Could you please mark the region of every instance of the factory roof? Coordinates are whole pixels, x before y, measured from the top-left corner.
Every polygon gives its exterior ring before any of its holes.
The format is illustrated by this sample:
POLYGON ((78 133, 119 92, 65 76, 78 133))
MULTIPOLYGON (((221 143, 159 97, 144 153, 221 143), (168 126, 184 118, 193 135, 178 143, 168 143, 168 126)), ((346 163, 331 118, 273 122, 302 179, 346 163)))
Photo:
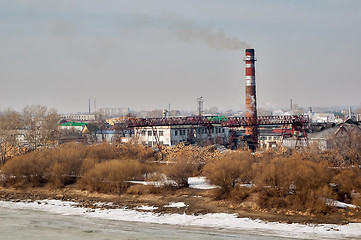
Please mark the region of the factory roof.
POLYGON ((353 123, 355 122, 350 123, 346 122, 347 123, 343 123, 330 128, 327 128, 321 131, 317 132, 313 132, 308 134, 308 138, 311 139, 331 139, 337 135, 341 133, 345 133, 349 134, 352 132, 356 132, 354 131, 361 133, 361 129, 358 124, 353 123))

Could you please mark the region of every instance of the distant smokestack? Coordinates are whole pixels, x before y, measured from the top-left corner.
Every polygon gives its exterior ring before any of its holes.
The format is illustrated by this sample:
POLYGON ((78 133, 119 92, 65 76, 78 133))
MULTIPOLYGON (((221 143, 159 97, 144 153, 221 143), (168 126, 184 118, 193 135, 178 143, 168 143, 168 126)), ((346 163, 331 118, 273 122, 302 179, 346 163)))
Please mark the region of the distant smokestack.
POLYGON ((255 49, 245 49, 245 57, 244 59, 246 67, 245 71, 246 83, 246 117, 250 121, 250 125, 245 128, 245 133, 251 137, 247 142, 249 148, 253 151, 257 148, 258 142, 258 129, 257 116, 256 95, 255 72, 255 49))

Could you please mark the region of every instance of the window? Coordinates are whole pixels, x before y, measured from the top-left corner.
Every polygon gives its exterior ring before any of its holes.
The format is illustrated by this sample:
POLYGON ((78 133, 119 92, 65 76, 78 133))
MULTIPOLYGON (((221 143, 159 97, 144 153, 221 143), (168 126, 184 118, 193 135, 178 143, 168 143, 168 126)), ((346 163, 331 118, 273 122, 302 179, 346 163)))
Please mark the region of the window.
POLYGON ((178 135, 178 131, 176 129, 174 132, 175 137, 176 136, 178 135))
POLYGON ((148 136, 152 136, 152 134, 153 136, 152 131, 148 131, 148 136))
POLYGON ((145 136, 146 135, 146 131, 144 130, 142 130, 141 133, 142 136, 145 136))
POLYGON ((184 128, 183 133, 183 135, 186 135, 186 130, 184 128))
POLYGON ((160 145, 164 145, 164 142, 162 141, 160 141, 160 145))
POLYGON ((225 133, 225 129, 223 128, 222 127, 222 132, 225 133))
POLYGON ((148 141, 148 146, 152 147, 150 146, 152 146, 152 141, 148 141))
POLYGON ((159 132, 159 136, 163 136, 163 130, 160 130, 159 132))

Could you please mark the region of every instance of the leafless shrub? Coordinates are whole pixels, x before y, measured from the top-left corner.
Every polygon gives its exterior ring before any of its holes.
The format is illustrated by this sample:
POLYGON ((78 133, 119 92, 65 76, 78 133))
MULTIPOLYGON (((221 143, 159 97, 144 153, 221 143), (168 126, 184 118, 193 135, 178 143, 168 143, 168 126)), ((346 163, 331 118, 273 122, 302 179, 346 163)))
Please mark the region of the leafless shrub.
POLYGON ((296 153, 291 156, 286 158, 282 157, 275 158, 268 162, 263 162, 257 174, 257 185, 260 192, 259 204, 261 207, 274 208, 287 208, 299 210, 305 210, 305 208, 313 212, 323 212, 327 210, 326 199, 332 197, 332 190, 329 185, 331 177, 331 173, 325 164, 320 162, 314 162, 307 159, 303 159, 301 155, 296 153))
POLYGON ((142 164, 137 161, 131 160, 109 160, 97 164, 91 169, 85 173, 80 182, 83 187, 91 191, 94 191, 106 193, 114 193, 121 194, 126 190, 129 185, 129 181, 138 178, 142 176, 142 164))
POLYGON ((133 144, 129 143, 127 144, 123 144, 118 147, 118 151, 120 151, 120 154, 122 158, 129 158, 137 160, 142 162, 149 161, 154 161, 155 159, 155 152, 150 148, 146 146, 144 146, 140 144, 133 144))
POLYGON ((177 185, 177 187, 187 187, 189 186, 188 182, 188 178, 194 176, 197 172, 198 167, 196 163, 187 157, 187 155, 180 155, 178 156, 177 156, 174 162, 171 162, 165 166, 164 167, 164 174, 170 179, 174 181, 177 185))
POLYGON ((215 185, 220 187, 220 188, 216 195, 217 198, 222 198, 227 197, 232 190, 236 188, 237 184, 242 183, 248 183, 252 181, 253 174, 252 167, 253 156, 246 152, 234 152, 236 153, 229 154, 214 162, 206 164, 203 170, 204 174, 211 184, 215 185))
POLYGON ((2 173, 5 177, 5 181, 3 181, 3 185, 7 186, 24 187, 32 187, 39 186, 46 182, 47 174, 47 170, 51 164, 50 159, 45 158, 37 153, 33 152, 21 156, 15 157, 9 160, 5 164, 2 169, 2 173))
POLYGON ((361 194, 361 170, 357 168, 349 168, 351 169, 347 169, 341 170, 339 174, 334 177, 334 183, 336 183, 336 191, 339 202, 340 201, 351 203, 354 199, 353 195, 357 194, 361 194))
POLYGON ((96 159, 100 161, 105 160, 115 159, 120 157, 121 156, 121 152, 115 146, 105 142, 100 144, 88 146, 86 150, 87 155, 87 159, 88 158, 96 159))

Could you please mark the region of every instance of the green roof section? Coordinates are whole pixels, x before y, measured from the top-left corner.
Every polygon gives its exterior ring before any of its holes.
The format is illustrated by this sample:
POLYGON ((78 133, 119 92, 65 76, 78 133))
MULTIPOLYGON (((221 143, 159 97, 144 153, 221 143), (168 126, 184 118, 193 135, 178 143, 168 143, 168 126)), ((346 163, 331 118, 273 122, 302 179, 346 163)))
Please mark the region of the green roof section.
POLYGON ((211 116, 213 117, 208 117, 208 120, 213 121, 226 121, 229 119, 225 116, 211 116))
POLYGON ((65 122, 67 123, 62 123, 61 126, 87 126, 88 124, 89 123, 81 122, 65 122))

